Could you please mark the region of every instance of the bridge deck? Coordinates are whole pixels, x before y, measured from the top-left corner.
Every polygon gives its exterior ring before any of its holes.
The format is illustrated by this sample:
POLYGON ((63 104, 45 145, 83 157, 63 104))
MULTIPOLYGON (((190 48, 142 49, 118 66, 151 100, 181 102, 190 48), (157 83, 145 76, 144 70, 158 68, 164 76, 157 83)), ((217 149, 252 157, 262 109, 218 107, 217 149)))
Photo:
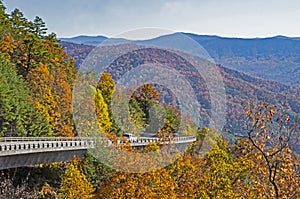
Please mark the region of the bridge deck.
MULTIPOLYGON (((72 138, 60 137, 0 137, 0 169, 13 168, 22 166, 26 166, 45 163, 67 161, 71 160, 75 156, 80 156, 87 150, 95 147, 95 139, 88 137, 76 137, 72 138)), ((129 142, 131 146, 135 148, 139 148, 144 147, 150 143, 169 144, 185 144, 190 143, 196 141, 196 138, 192 136, 187 136, 183 137, 176 137, 169 140, 157 138, 140 138, 134 141, 129 142)), ((110 141, 105 138, 99 138, 98 141, 104 142, 108 146, 110 141)), ((124 142, 118 139, 118 145, 124 144, 124 142)))

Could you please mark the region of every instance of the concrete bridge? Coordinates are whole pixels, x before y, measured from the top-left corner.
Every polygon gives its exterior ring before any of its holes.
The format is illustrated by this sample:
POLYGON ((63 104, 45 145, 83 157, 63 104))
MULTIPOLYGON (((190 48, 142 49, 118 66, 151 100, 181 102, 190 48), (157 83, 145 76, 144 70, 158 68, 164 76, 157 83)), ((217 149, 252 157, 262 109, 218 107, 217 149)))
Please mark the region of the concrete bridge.
MULTIPOLYGON (((21 167, 24 166, 29 166, 54 162, 59 162, 68 161, 72 160, 74 156, 81 157, 87 150, 95 147, 95 142, 94 138, 86 137, 76 137, 72 138, 62 137, 0 137, 0 170, 4 169, 21 167)), ((167 144, 174 144, 178 145, 187 144, 196 141, 196 138, 192 136, 186 136, 182 137, 176 137, 172 139, 150 138, 139 138, 133 141, 129 141, 130 145, 135 148, 142 148, 150 143, 167 144)), ((99 139, 108 147, 111 145, 110 141, 104 137, 99 139)), ((123 140, 118 140, 118 145, 124 144, 123 140)))

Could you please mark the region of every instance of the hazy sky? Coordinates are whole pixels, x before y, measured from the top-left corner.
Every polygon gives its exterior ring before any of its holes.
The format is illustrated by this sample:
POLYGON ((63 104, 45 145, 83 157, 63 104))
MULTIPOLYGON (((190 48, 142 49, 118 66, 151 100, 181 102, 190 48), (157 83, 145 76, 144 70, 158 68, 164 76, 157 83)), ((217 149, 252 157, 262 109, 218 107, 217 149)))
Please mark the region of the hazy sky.
POLYGON ((21 9, 27 18, 32 19, 37 15, 44 19, 50 32, 55 32, 60 37, 67 37, 79 35, 98 35, 113 36, 129 30, 150 27, 169 29, 175 31, 190 32, 200 34, 205 34, 236 37, 262 37, 278 35, 295 36, 300 36, 300 1, 296 0, 3 0, 8 12, 16 8, 21 9))

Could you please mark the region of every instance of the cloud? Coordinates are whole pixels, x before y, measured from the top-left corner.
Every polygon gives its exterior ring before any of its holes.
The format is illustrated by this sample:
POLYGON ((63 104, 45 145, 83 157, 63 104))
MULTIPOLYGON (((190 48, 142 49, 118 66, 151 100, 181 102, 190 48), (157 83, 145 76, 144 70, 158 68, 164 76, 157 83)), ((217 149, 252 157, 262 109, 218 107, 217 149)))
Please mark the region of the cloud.
POLYGON ((16 7, 20 8, 28 18, 32 19, 37 15, 42 17, 51 31, 57 32, 59 36, 72 36, 81 34, 96 35, 117 35, 122 32, 134 29, 146 27, 153 27, 169 29, 176 31, 181 31, 192 32, 200 34, 213 34, 227 36, 245 36, 251 37, 255 36, 283 34, 290 35, 297 35, 300 30, 297 24, 300 18, 300 14, 298 10, 300 2, 296 0, 291 0, 287 3, 280 0, 267 0, 263 1, 257 0, 248 1, 232 0, 221 1, 217 0, 154 0, 150 1, 132 0, 25 0, 3 0, 9 11, 16 7), (257 26, 252 28, 253 25, 257 26))

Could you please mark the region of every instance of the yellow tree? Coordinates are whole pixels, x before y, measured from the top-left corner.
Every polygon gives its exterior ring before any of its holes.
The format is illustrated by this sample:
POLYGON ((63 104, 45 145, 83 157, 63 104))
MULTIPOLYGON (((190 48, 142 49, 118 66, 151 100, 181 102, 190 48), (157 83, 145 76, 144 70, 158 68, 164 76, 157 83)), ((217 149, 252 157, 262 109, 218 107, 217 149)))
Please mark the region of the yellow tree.
POLYGON ((71 85, 67 82, 68 76, 67 78, 68 74, 61 68, 57 67, 52 70, 52 75, 54 78, 53 84, 53 88, 54 98, 57 103, 58 109, 60 111, 59 124, 59 130, 62 136, 73 137, 74 135, 73 136, 74 125, 72 117, 72 94, 71 85))
POLYGON ((31 70, 28 75, 29 85, 32 91, 32 100, 34 104, 37 109, 45 119, 49 122, 52 127, 52 131, 56 133, 60 131, 60 127, 59 120, 61 116, 60 110, 52 90, 54 79, 49 70, 48 66, 45 65, 41 63, 40 62, 39 66, 31 70))
POLYGON ((240 161, 236 161, 232 155, 228 151, 229 149, 225 141, 219 140, 212 150, 206 155, 200 165, 195 168, 199 169, 197 179, 198 191, 197 195, 201 198, 241 198, 239 191, 237 191, 236 186, 238 182, 242 181, 244 176, 247 176, 247 172, 249 174, 251 162, 241 159, 240 161))
POLYGON ((108 106, 110 107, 112 96, 116 88, 115 83, 110 74, 108 73, 101 73, 100 75, 100 79, 96 88, 100 90, 105 101, 108 106))
POLYGON ((300 196, 299 185, 300 182, 299 173, 296 174, 298 162, 295 155, 291 149, 290 144, 297 140, 295 133, 297 124, 297 119, 296 117, 292 123, 288 114, 284 111, 283 107, 272 105, 264 102, 259 104, 251 102, 244 103, 244 109, 242 125, 243 132, 238 134, 239 139, 236 144, 236 151, 237 157, 245 157, 254 162, 255 163, 251 169, 252 171, 249 184, 252 184, 251 191, 256 195, 266 198, 297 198, 300 196))
MULTIPOLYGON (((200 142, 192 144, 190 152, 184 155, 173 164, 169 166, 169 170, 178 187, 176 193, 178 198, 241 198, 242 191, 236 186, 240 183, 243 183, 243 179, 249 174, 251 162, 243 159, 237 161, 231 153, 229 148, 226 142, 219 138, 215 143, 211 141, 212 148, 209 147, 210 151, 205 153, 197 153, 193 150, 199 149, 198 145, 205 147, 203 142, 200 142)), ((208 131, 208 129, 204 129, 203 131, 208 131)), ((208 137, 209 135, 203 135, 208 137)))
POLYGON ((102 131, 107 133, 108 131, 109 133, 112 124, 110 119, 108 109, 108 105, 106 104, 104 99, 100 90, 92 86, 91 87, 91 88, 94 94, 95 107, 98 121, 99 125, 100 126, 102 131))
POLYGON ((109 178, 105 182, 100 184, 100 193, 96 196, 99 198, 112 198, 110 199, 129 198, 135 199, 144 198, 176 198, 175 190, 176 184, 166 169, 162 169, 147 173, 134 173, 120 172, 116 172, 109 178))
MULTIPOLYGON (((175 192, 176 194, 176 198, 196 198, 198 189, 197 184, 196 165, 198 164, 194 164, 196 161, 196 159, 188 154, 186 154, 179 158, 172 164, 167 167, 168 172, 169 172, 176 184, 175 192)), ((197 161, 199 164, 200 165, 200 161, 197 161)))
POLYGON ((146 147, 145 151, 136 151, 129 145, 118 146, 121 150, 117 151, 113 154, 115 158, 114 168, 122 169, 122 171, 115 171, 104 181, 100 182, 100 191, 97 195, 97 198, 137 198, 135 199, 144 198, 176 198, 175 190, 177 186, 175 182, 166 168, 160 168, 160 164, 162 161, 162 154, 160 154, 159 146, 153 144, 146 147), (151 167, 151 171, 147 170, 151 167), (147 154, 151 152, 151 155, 147 154))
POLYGON ((60 198, 67 199, 88 199, 93 197, 93 190, 92 186, 88 181, 83 173, 81 168, 79 166, 78 161, 75 157, 74 159, 69 165, 66 170, 64 175, 62 177, 61 191, 60 198))

